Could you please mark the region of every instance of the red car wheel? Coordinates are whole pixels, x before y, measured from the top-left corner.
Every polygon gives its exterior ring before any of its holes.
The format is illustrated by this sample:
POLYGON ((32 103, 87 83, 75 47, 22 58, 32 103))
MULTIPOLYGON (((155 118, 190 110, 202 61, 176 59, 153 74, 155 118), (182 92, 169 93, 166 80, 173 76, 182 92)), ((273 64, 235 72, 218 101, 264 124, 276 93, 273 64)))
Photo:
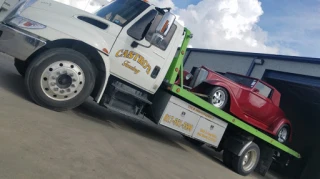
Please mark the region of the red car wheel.
POLYGON ((224 110, 226 107, 228 103, 229 97, 229 95, 226 89, 222 87, 215 87, 210 91, 209 96, 208 102, 212 104, 214 106, 220 109, 224 110))
POLYGON ((290 129, 289 125, 285 124, 278 130, 278 132, 276 137, 278 141, 278 142, 282 143, 286 143, 288 141, 290 133, 290 129))

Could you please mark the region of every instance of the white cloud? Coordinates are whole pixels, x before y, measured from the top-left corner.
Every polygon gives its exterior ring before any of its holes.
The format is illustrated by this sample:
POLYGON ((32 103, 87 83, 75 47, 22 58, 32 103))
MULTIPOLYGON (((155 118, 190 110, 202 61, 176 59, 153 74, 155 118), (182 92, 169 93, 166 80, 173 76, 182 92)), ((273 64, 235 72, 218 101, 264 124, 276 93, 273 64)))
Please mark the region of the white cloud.
POLYGON ((187 27, 194 33, 194 37, 191 42, 193 47, 201 48, 225 50, 253 52, 268 53, 279 53, 279 49, 275 47, 266 46, 267 37, 267 33, 257 26, 259 18, 263 13, 261 3, 257 0, 203 0, 196 5, 190 5, 185 9, 180 9, 176 11, 179 16, 179 20, 183 21, 186 27, 187 27))
MULTIPOLYGON (((150 3, 162 7, 172 7, 177 16, 179 22, 191 30, 194 35, 190 45, 195 48, 200 48, 224 50, 269 53, 277 54, 279 53, 289 55, 295 55, 299 54, 295 51, 286 47, 276 46, 270 46, 266 45, 268 37, 267 32, 263 31, 257 24, 261 15, 263 14, 260 0, 203 0, 195 5, 190 5, 185 9, 180 9, 175 6, 172 0, 149 0, 150 3)), ((109 1, 107 0, 92 0, 92 2, 88 4, 88 0, 56 0, 85 10, 91 12, 99 8, 104 3, 109 1)))

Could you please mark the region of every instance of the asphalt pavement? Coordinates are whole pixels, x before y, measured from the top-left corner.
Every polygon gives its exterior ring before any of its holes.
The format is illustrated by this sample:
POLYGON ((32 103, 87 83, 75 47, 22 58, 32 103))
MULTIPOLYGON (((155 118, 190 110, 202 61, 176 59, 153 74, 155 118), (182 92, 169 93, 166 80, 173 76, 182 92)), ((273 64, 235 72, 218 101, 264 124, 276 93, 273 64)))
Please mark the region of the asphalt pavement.
POLYGON ((40 107, 32 102, 25 90, 23 78, 17 73, 13 65, 13 60, 9 57, 0 54, 0 179, 7 179, 43 179, 80 179, 84 178, 137 179, 237 179, 245 178, 250 179, 264 178, 254 174, 247 177, 243 177, 226 168, 220 160, 221 154, 207 147, 197 148, 188 143, 177 133, 149 122, 136 121, 107 111, 90 100, 74 110, 59 113, 40 107))

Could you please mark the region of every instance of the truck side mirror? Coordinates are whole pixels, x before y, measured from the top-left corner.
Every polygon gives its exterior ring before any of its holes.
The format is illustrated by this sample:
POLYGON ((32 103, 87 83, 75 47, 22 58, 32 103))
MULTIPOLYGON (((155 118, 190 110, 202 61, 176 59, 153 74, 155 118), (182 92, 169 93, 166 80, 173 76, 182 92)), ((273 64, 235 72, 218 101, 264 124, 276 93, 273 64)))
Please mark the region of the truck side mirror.
POLYGON ((162 18, 159 24, 156 29, 156 33, 157 33, 165 37, 168 33, 175 21, 176 17, 175 15, 170 12, 166 12, 162 18))
POLYGON ((163 40, 165 36, 167 36, 168 33, 175 21, 176 17, 175 15, 168 11, 163 16, 159 24, 156 29, 156 31, 153 35, 150 43, 153 45, 158 44, 163 40))
MULTIPOLYGON (((135 48, 140 45, 146 48, 150 48, 152 45, 156 45, 161 43, 165 37, 169 32, 176 19, 175 15, 168 11, 169 12, 165 12, 160 22, 156 28, 155 31, 155 33, 153 33, 150 41, 150 45, 148 46, 143 45, 135 41, 130 45, 132 46, 130 47, 135 48)), ((143 34, 141 30, 143 28, 134 27, 135 25, 128 29, 128 35, 129 35, 135 39, 138 40, 142 40, 145 36, 147 32, 146 30, 150 28, 149 24, 148 23, 148 28, 143 31, 143 34)), ((147 21, 151 23, 152 22, 150 16, 146 16, 147 21)), ((146 24, 145 22, 143 23, 139 22, 141 23, 136 23, 138 27, 139 26, 138 24, 146 24)), ((152 21, 154 18, 154 16, 152 16, 152 21)), ((142 20, 141 20, 142 22, 144 21, 142 20)))
POLYGON ((155 45, 161 43, 164 37, 158 33, 154 33, 152 37, 150 43, 152 44, 150 45, 155 45))

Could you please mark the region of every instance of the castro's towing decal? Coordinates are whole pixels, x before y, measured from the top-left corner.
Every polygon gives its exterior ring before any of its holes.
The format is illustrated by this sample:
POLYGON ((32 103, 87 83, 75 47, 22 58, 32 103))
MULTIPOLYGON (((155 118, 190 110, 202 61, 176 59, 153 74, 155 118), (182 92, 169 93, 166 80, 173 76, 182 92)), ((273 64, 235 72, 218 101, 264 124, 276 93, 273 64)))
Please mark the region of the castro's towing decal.
MULTIPOLYGON (((116 53, 115 57, 123 57, 129 59, 130 59, 137 62, 143 69, 146 69, 146 73, 149 75, 151 71, 151 67, 147 60, 141 55, 135 52, 127 50, 121 49, 116 53)), ((121 64, 125 67, 133 71, 135 73, 133 74, 137 74, 141 71, 135 67, 137 66, 132 66, 130 61, 128 60, 126 60, 121 64)))

